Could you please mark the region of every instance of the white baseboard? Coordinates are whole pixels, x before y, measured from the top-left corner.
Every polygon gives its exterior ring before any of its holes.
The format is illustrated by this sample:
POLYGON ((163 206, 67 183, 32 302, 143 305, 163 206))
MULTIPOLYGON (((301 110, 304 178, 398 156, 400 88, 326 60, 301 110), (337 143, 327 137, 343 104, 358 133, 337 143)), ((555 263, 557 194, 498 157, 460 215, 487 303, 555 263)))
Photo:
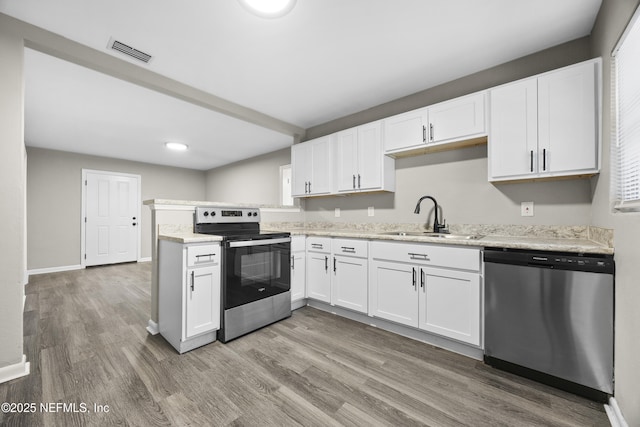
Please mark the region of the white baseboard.
POLYGON ((151 262, 152 260, 152 258, 150 257, 146 257, 144 258, 139 258, 137 262, 151 262))
POLYGON ((26 361, 26 355, 23 354, 21 362, 15 364, 0 368, 0 383, 2 383, 18 378, 29 375, 30 371, 30 363, 26 361))
POLYGON ((70 271, 75 270, 84 269, 85 267, 81 265, 72 265, 68 266, 52 267, 36 269, 28 270, 29 276, 34 275, 50 273, 59 272, 70 271))
POLYGON ((608 404, 605 404, 604 407, 612 427, 629 427, 626 421, 624 418, 615 398, 611 397, 609 400, 608 404))
POLYGON ((159 328, 157 323, 150 319, 149 319, 147 328, 145 329, 152 335, 157 335, 159 332, 159 328))

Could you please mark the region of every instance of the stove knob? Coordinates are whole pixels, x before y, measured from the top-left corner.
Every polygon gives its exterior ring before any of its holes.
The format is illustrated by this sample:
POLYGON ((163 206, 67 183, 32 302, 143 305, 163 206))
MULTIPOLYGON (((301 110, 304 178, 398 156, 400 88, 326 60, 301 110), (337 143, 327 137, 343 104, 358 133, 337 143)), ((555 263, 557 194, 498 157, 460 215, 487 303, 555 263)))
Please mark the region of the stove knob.
POLYGON ((254 217, 258 215, 257 211, 256 213, 255 211, 253 214, 254 217))
POLYGON ((203 214, 206 218, 209 214, 206 210, 203 214))
POLYGON ((216 212, 214 211, 212 211, 211 214, 212 217, 216 215, 216 212))

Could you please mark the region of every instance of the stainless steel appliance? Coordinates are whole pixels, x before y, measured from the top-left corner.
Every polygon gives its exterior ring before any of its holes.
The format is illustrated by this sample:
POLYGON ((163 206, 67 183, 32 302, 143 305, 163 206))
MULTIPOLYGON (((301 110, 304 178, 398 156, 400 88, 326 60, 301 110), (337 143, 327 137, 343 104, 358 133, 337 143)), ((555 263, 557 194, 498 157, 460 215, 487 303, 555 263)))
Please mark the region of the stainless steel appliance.
POLYGON ((614 261, 611 255, 590 255, 499 249, 488 249, 484 251, 485 271, 485 362, 495 367, 503 369, 600 401, 605 401, 613 391, 614 314, 614 261))
POLYGON ((229 207, 196 207, 194 218, 194 232, 222 236, 222 293, 221 328, 218 332, 218 340, 226 342, 291 315, 290 276, 290 263, 291 241, 290 234, 285 232, 265 232, 260 230, 260 214, 258 209, 229 207))

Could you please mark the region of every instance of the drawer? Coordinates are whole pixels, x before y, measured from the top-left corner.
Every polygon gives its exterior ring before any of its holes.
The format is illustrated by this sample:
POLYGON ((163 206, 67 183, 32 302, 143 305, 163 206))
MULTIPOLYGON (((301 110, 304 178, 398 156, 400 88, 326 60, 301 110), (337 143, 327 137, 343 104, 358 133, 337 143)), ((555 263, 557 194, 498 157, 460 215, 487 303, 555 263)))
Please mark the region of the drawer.
POLYGON ((481 254, 479 249, 423 244, 416 244, 394 243, 373 241, 370 248, 372 257, 376 259, 430 266, 450 268, 473 271, 480 271, 481 254))
POLYGON ((213 244, 203 245, 187 246, 187 266, 189 267, 215 263, 220 263, 220 244, 211 245, 213 244))
POLYGON ((331 249, 331 238, 325 237, 319 237, 311 236, 306 238, 306 247, 307 251, 316 252, 326 253, 330 253, 331 249))
POLYGON ((368 256, 368 241, 364 240, 342 239, 333 239, 331 244, 332 246, 332 253, 335 255, 341 255, 358 257, 365 258, 368 256))
POLYGON ((291 252, 296 252, 305 251, 306 237, 302 235, 298 235, 294 236, 291 236, 291 252))

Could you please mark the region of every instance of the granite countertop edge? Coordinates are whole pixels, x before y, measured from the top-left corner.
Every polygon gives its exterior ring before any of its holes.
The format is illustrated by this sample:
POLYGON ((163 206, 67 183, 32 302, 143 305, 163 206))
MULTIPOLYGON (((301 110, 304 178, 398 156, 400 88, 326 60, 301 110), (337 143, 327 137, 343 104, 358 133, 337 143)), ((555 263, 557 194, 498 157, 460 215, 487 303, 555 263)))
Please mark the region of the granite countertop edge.
MULTIPOLYGON (((479 239, 444 239, 436 237, 406 235, 408 236, 387 235, 372 231, 326 230, 308 229, 288 229, 292 235, 347 238, 390 241, 412 243, 423 243, 486 248, 502 248, 584 253, 609 255, 614 253, 614 248, 586 239, 552 238, 538 238, 494 235, 484 236, 479 239)), ((176 232, 174 233, 162 233, 158 235, 158 239, 184 243, 195 243, 218 242, 223 241, 221 236, 201 234, 189 232, 176 232)))

